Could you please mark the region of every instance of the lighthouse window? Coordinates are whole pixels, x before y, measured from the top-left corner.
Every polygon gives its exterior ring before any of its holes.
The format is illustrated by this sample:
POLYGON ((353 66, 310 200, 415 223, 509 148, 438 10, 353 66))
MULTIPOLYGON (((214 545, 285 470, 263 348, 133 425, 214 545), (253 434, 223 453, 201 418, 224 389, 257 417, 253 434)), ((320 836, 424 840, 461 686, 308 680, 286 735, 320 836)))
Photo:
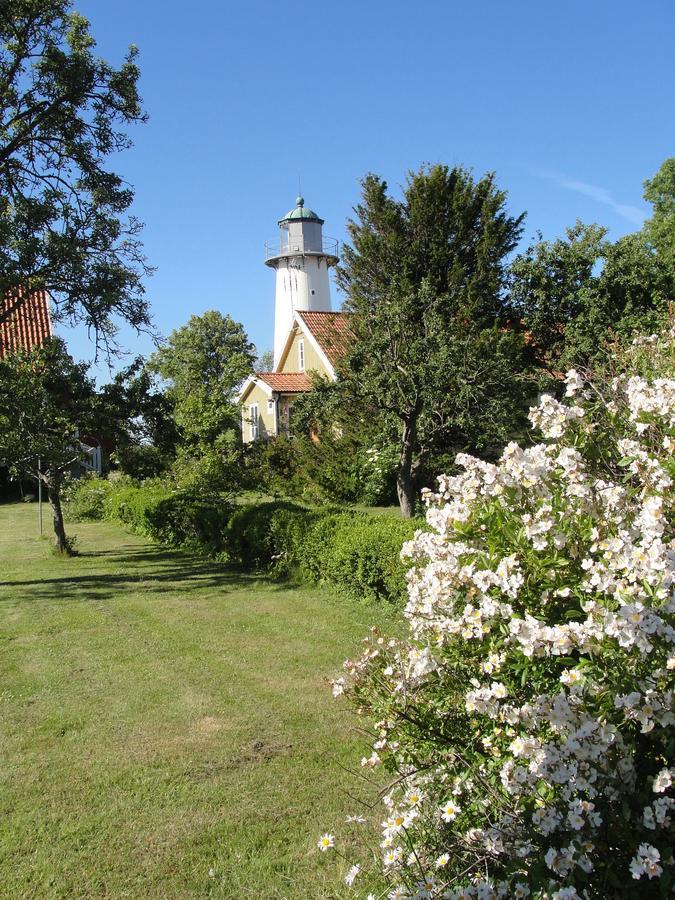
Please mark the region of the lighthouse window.
POLYGON ((304 344, 304 340, 300 340, 298 344, 298 359, 299 371, 304 372, 305 370, 305 361, 304 344))
POLYGON ((315 289, 311 289, 311 294, 314 295, 315 293, 315 289))

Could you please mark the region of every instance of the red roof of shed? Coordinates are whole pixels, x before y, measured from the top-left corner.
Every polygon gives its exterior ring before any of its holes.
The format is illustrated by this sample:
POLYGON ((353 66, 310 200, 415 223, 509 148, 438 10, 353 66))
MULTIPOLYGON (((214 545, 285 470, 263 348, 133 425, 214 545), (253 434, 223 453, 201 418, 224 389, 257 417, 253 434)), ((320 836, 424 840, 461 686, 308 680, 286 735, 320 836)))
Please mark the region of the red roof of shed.
POLYGON ((51 321, 49 311, 49 296, 46 290, 34 290, 26 297, 22 288, 14 296, 0 299, 0 313, 3 317, 0 323, 0 359, 8 354, 20 350, 29 351, 44 344, 52 335, 51 321))

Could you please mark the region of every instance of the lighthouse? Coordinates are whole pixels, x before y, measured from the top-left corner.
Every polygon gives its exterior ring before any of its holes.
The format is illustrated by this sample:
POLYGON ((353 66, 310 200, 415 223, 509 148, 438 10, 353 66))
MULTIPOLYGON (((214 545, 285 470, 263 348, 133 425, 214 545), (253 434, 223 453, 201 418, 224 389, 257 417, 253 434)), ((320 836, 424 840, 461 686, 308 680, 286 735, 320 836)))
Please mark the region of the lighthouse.
POLYGON ((265 264, 276 271, 274 343, 274 367, 276 368, 296 311, 331 312, 329 268, 337 264, 337 241, 331 238, 324 238, 322 232, 324 221, 313 211, 305 206, 303 197, 297 197, 295 207, 279 220, 280 235, 276 240, 267 242, 265 246, 265 264))

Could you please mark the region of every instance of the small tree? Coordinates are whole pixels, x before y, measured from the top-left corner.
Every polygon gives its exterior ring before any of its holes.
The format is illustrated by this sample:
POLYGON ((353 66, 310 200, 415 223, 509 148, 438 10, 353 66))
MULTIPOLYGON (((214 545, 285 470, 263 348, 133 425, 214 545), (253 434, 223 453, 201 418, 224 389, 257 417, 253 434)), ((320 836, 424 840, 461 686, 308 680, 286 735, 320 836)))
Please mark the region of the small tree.
POLYGON ((70 553, 70 545, 65 532, 61 505, 61 490, 65 473, 82 457, 78 435, 92 426, 95 394, 93 383, 87 376, 85 364, 76 364, 66 351, 64 342, 53 338, 45 347, 28 353, 18 352, 0 360, 0 457, 14 472, 39 479, 46 486, 52 511, 56 549, 62 553, 70 553))
MULTIPOLYGON (((53 315, 75 323, 82 322, 95 332, 97 343, 108 344, 114 333, 113 319, 117 315, 139 329, 149 325, 149 311, 143 296, 142 277, 148 272, 138 239, 140 223, 126 214, 134 197, 129 185, 107 167, 107 159, 130 146, 127 127, 144 119, 137 88, 136 50, 132 47, 119 69, 94 56, 95 43, 85 18, 72 11, 70 0, 5 0, 0 6, 0 297, 14 296, 14 308, 21 305, 29 293, 16 291, 33 285, 51 291, 53 315)), ((0 321, 12 313, 0 305, 0 321)))
POLYGON ((214 491, 229 490, 240 480, 241 472, 238 451, 240 447, 240 413, 235 401, 236 389, 252 370, 255 357, 254 349, 240 324, 216 311, 209 311, 200 316, 192 316, 186 325, 174 331, 165 345, 150 358, 149 368, 165 380, 167 395, 173 406, 173 417, 181 435, 178 445, 177 474, 180 479, 208 483, 214 491))
POLYGON ((399 451, 397 490, 403 516, 412 516, 419 471, 431 452, 439 446, 486 448, 500 444, 522 421, 525 367, 522 337, 505 327, 502 298, 506 257, 519 239, 523 217, 510 217, 505 210, 506 194, 497 189, 492 173, 475 182, 466 169, 435 165, 410 174, 401 201, 389 196, 386 182, 371 174, 363 180, 363 200, 356 208, 357 219, 347 223, 353 246, 345 246, 338 281, 347 296, 346 308, 354 314, 355 342, 340 374, 357 402, 362 399, 398 423, 399 451))
POLYGON ((261 372, 272 371, 274 367, 274 350, 268 349, 260 353, 255 362, 255 370, 261 372))

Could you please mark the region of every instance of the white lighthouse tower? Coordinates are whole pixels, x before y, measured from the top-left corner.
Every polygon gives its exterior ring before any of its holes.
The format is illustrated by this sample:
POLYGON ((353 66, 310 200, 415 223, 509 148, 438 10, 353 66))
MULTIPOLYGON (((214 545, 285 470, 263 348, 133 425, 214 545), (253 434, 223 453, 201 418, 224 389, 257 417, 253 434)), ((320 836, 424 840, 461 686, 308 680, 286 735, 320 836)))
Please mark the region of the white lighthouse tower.
POLYGON ((280 234, 279 239, 265 243, 266 265, 276 270, 274 349, 274 364, 276 368, 296 310, 307 311, 331 311, 330 287, 328 269, 338 263, 337 240, 322 237, 323 220, 314 212, 305 206, 303 197, 297 197, 295 208, 287 213, 279 222, 280 234))

